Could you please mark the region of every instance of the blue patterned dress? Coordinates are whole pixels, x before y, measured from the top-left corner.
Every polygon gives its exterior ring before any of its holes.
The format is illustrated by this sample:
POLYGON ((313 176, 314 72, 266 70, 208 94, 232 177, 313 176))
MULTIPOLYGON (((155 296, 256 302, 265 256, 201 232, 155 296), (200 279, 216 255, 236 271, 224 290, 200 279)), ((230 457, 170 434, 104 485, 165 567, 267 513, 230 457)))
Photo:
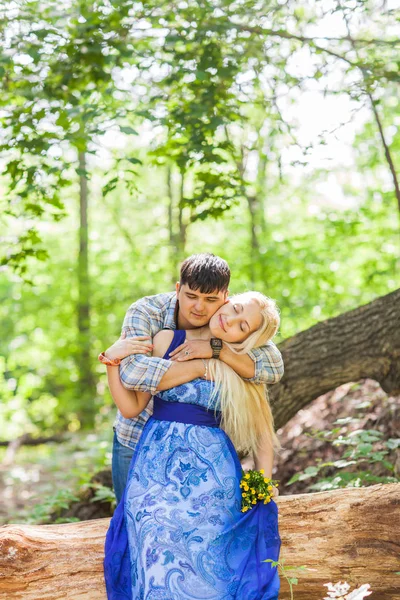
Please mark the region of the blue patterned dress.
MULTIPOLYGON (((246 513, 241 512, 241 491, 239 485, 242 474, 241 466, 231 441, 218 426, 213 410, 206 410, 213 384, 201 378, 160 393, 155 400, 154 414, 146 425, 132 460, 125 493, 112 518, 106 539, 104 568, 108 600, 277 600, 280 586, 277 570, 266 559, 278 560, 280 547, 277 506, 273 500, 267 505, 260 503, 246 513)), ((175 331, 173 340, 165 356, 185 340, 185 331, 175 331)))

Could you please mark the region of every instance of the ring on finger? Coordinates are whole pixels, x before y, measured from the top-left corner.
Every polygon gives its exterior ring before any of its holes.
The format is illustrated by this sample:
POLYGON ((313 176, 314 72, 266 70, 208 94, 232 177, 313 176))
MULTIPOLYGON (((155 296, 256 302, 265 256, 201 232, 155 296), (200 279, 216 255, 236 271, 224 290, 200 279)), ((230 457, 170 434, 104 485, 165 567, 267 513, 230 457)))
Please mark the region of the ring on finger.
POLYGON ((185 350, 185 353, 183 353, 187 356, 189 356, 190 355, 190 351, 189 350, 185 350))

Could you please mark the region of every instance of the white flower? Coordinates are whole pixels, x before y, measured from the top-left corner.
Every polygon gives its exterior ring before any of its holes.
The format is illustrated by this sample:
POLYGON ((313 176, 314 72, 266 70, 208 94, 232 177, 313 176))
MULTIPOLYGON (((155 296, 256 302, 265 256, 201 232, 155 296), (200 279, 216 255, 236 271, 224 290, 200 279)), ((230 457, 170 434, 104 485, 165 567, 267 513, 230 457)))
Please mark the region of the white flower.
POLYGON ((372 590, 370 590, 370 584, 363 584, 361 587, 353 591, 344 598, 347 600, 362 600, 367 596, 369 596, 372 592, 372 590))
POLYGON ((350 585, 345 582, 343 584, 340 582, 334 585, 330 582, 328 584, 324 584, 328 589, 328 596, 323 599, 324 600, 329 600, 333 598, 343 598, 344 594, 345 594, 349 591, 350 587, 350 585))
POLYGON ((324 584, 328 589, 328 595, 322 600, 331 600, 335 598, 338 600, 363 600, 367 596, 369 596, 372 592, 370 589, 370 584, 364 584, 359 588, 347 594, 350 589, 350 585, 346 582, 343 583, 339 582, 334 585, 330 582, 328 584, 324 584))

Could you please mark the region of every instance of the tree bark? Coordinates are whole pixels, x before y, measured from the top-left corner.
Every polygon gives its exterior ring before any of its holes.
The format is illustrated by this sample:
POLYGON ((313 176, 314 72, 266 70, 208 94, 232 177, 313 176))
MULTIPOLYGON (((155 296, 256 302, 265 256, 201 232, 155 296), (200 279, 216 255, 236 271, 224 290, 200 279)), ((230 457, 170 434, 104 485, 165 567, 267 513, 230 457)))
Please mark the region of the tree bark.
POLYGON ((258 205, 257 198, 253 195, 246 194, 249 212, 250 220, 250 279, 252 287, 255 286, 256 276, 256 266, 258 265, 260 253, 260 248, 258 240, 257 231, 258 228, 257 223, 257 217, 258 205))
MULTIPOLYGON (((280 560, 284 559, 286 566, 306 566, 306 571, 296 573, 299 583, 295 587, 295 600, 321 600, 326 591, 322 584, 346 580, 352 587, 368 582, 379 600, 393 600, 398 589, 398 576, 394 573, 400 569, 398 558, 399 546, 399 519, 396 510, 400 497, 400 484, 381 484, 367 488, 351 489, 277 498, 282 544, 280 560)), ((103 580, 103 547, 109 519, 100 519, 95 521, 58 525, 31 526, 27 525, 7 525, 0 528, 0 600, 46 600, 73 599, 98 600, 106 598, 103 580)), ((288 600, 290 596, 287 582, 281 573, 281 600, 288 600)))
POLYGON ((388 394, 400 394, 400 289, 367 304, 320 323, 284 341, 279 347, 282 353, 285 365, 285 373, 280 383, 270 387, 269 394, 276 426, 281 427, 286 423, 302 408, 319 396, 345 383, 366 378, 375 379, 388 394))

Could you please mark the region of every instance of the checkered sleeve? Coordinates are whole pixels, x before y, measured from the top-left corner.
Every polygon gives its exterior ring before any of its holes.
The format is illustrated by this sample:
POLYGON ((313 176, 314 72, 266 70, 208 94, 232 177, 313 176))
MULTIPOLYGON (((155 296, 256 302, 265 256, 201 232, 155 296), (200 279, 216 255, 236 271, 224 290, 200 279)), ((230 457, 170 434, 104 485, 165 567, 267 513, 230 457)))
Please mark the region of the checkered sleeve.
MULTIPOLYGON (((144 355, 132 355, 121 360, 120 371, 120 376, 122 384, 128 389, 133 389, 144 392, 150 392, 154 395, 163 376, 172 364, 172 362, 164 359, 151 357, 144 355)), ((153 337, 163 326, 161 322, 143 307, 132 305, 126 314, 123 326, 123 330, 127 337, 143 336, 147 335, 153 337)))
POLYGON ((278 383, 284 374, 284 366, 281 353, 273 342, 268 342, 267 344, 259 348, 254 348, 248 355, 255 361, 255 376, 249 380, 258 384, 271 384, 278 383))

